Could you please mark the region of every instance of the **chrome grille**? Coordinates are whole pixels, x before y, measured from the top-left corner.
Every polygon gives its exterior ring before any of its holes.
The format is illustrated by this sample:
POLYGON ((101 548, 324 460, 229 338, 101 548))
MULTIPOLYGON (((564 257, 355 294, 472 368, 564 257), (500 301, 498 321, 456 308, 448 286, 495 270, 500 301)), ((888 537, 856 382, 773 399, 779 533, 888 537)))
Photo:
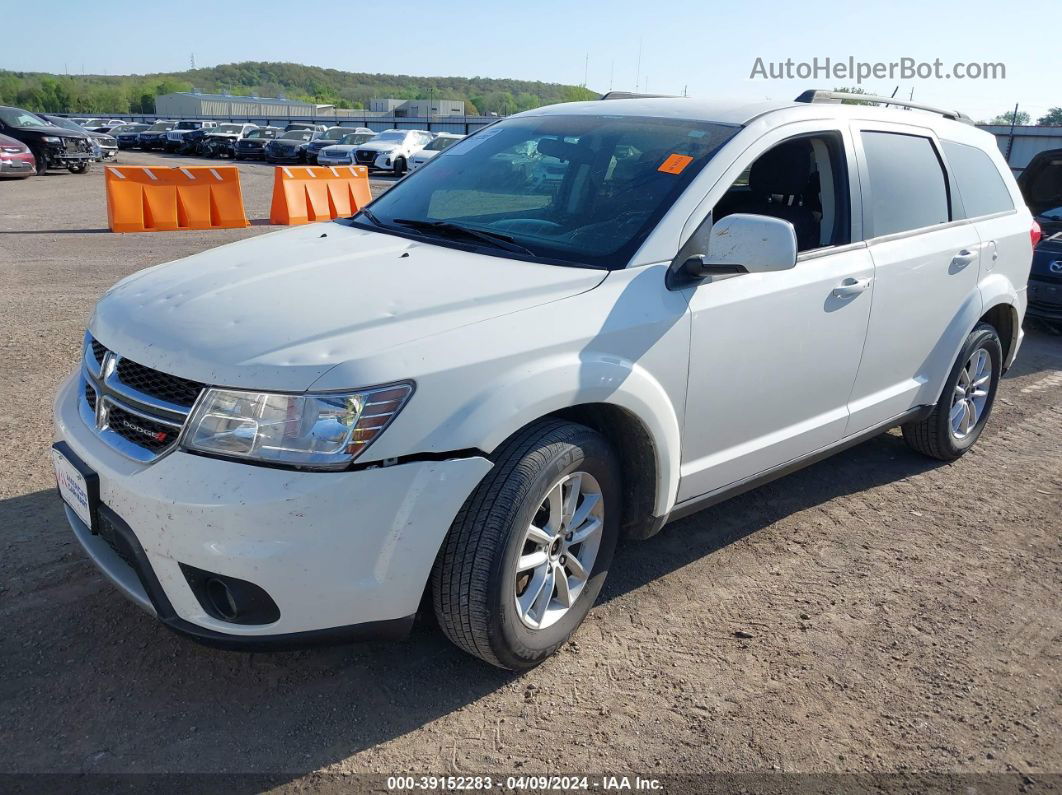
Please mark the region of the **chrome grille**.
POLYGON ((83 420, 98 433, 105 442, 125 455, 142 462, 150 462, 172 449, 176 444, 184 424, 204 385, 197 382, 160 372, 120 356, 86 334, 84 347, 83 388, 79 408, 83 420))
POLYGON ((373 150, 357 150, 355 155, 357 163, 370 164, 375 163, 375 160, 379 153, 373 150))

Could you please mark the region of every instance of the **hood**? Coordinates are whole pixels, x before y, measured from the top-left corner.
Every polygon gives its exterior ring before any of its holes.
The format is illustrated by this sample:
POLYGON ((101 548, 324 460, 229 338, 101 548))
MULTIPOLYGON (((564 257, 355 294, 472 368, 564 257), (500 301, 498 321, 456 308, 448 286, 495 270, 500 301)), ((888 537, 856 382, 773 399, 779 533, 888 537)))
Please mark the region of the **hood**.
POLYGON ((1047 225, 1055 229, 1062 228, 1062 148, 1037 153, 1023 171, 1018 180, 1019 187, 1030 210, 1043 226, 1047 225))
POLYGON ((422 150, 417 152, 412 156, 414 160, 421 162, 429 160, 439 154, 439 150, 422 150))
POLYGON ((330 154, 348 154, 352 151, 361 148, 354 145, 334 144, 324 147, 320 150, 322 153, 326 152, 330 154))
POLYGON ((71 130, 61 127, 51 125, 49 126, 40 126, 20 127, 12 128, 25 132, 36 134, 43 136, 53 136, 67 138, 87 138, 92 135, 88 131, 82 132, 71 130))
POLYGON ((388 152, 400 148, 400 143, 391 141, 384 141, 376 142, 370 141, 354 147, 354 148, 362 150, 368 150, 382 152, 388 152))
POLYGON ((314 224, 252 238, 138 272, 115 285, 97 304, 89 331, 105 345, 136 362, 180 376, 215 385, 287 391, 304 391, 334 366, 483 321, 575 295, 598 286, 607 274, 603 271, 533 263, 463 251, 332 223, 314 224))
POLYGON ((239 133, 230 133, 210 132, 204 137, 209 138, 213 138, 230 140, 234 139, 239 138, 239 133))

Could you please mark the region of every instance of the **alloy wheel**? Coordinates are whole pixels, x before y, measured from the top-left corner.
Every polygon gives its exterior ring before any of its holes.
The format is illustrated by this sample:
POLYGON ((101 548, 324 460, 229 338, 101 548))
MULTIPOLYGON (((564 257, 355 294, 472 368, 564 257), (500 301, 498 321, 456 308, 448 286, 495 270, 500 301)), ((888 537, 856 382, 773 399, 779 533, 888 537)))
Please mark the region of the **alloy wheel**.
POLYGON ((954 388, 949 418, 952 434, 957 439, 965 439, 973 430, 982 416, 989 397, 993 368, 989 352, 983 348, 977 348, 960 371, 958 380, 954 388))

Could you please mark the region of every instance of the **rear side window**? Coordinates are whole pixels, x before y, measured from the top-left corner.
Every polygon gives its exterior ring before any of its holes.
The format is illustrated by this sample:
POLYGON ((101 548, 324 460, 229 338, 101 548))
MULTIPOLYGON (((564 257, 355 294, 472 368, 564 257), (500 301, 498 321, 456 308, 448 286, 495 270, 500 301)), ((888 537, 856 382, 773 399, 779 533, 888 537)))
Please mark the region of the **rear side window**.
POLYGON ((1012 198, 998 170, 988 155, 976 147, 948 141, 942 141, 942 146, 950 169, 955 179, 968 218, 975 218, 981 216, 1010 211, 1014 209, 1012 198))
POLYGON ((938 225, 949 222, 948 194, 943 168, 930 139, 920 136, 892 133, 864 131, 861 136, 869 174, 869 226, 874 237, 938 225))

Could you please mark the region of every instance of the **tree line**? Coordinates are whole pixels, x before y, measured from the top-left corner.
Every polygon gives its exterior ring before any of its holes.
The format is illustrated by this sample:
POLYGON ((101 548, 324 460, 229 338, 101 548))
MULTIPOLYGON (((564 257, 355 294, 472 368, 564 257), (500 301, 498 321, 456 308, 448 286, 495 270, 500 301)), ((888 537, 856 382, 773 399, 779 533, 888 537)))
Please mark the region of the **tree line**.
POLYGON ((156 96, 177 92, 227 93, 240 96, 280 97, 345 108, 364 108, 372 98, 414 99, 431 97, 464 101, 467 115, 509 114, 559 102, 596 99, 598 94, 580 86, 517 80, 474 77, 426 77, 348 72, 290 63, 247 62, 169 73, 142 75, 64 75, 0 70, 0 103, 39 112, 104 114, 111 113, 154 113, 156 96))

